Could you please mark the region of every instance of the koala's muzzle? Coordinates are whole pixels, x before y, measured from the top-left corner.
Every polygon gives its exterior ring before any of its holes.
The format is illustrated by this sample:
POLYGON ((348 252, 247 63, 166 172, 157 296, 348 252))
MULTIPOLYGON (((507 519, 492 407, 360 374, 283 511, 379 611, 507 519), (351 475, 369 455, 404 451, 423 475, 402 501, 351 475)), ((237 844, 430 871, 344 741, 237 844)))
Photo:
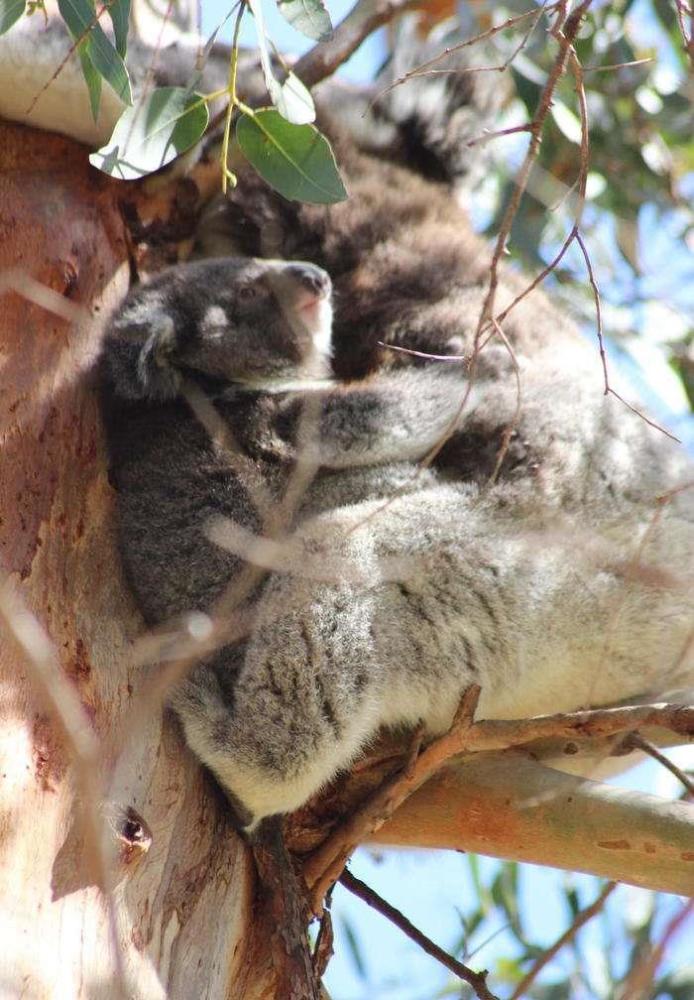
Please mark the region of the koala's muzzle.
POLYGON ((302 289, 319 297, 326 297, 331 292, 331 280, 327 273, 315 265, 305 262, 300 262, 287 265, 286 272, 302 289))
POLYGON ((330 297, 332 289, 331 279, 323 269, 312 263, 304 261, 266 261, 258 261, 265 274, 265 278, 278 296, 283 305, 299 309, 330 297))

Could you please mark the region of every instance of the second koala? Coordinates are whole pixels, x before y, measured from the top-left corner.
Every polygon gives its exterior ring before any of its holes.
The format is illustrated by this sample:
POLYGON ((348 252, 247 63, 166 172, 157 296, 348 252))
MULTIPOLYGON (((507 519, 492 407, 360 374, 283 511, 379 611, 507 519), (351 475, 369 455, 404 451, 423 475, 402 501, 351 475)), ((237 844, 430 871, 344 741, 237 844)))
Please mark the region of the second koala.
MULTIPOLYGON (((479 377, 471 387, 459 368, 432 364, 380 372, 360 382, 340 383, 330 378, 331 318, 329 277, 313 264, 229 258, 177 266, 133 292, 111 323, 103 358, 104 404, 125 567, 147 621, 153 624, 187 612, 210 609, 247 561, 263 566, 248 603, 253 625, 244 638, 221 648, 193 670, 171 698, 191 747, 230 792, 245 824, 297 807, 351 761, 380 728, 424 724, 430 734, 446 729, 467 684, 481 684, 480 717, 522 717, 604 703, 675 687, 691 674, 692 664, 681 657, 691 625, 692 597, 684 582, 692 564, 692 523, 676 497, 637 557, 662 577, 628 571, 628 554, 653 517, 649 482, 615 496, 616 461, 623 447, 654 453, 644 429, 595 394, 592 417, 611 444, 601 452, 586 442, 567 466, 566 451, 551 452, 557 428, 565 425, 561 401, 577 391, 551 363, 524 366, 525 407, 518 428, 547 449, 548 476, 561 463, 561 491, 543 489, 531 473, 482 487, 455 470, 418 469, 417 464, 449 428, 464 442, 468 428, 498 427, 514 419, 513 379, 479 377), (203 396, 236 443, 219 443, 196 411, 195 400, 203 396)), ((661 451, 659 481, 675 480, 684 469, 661 451)))

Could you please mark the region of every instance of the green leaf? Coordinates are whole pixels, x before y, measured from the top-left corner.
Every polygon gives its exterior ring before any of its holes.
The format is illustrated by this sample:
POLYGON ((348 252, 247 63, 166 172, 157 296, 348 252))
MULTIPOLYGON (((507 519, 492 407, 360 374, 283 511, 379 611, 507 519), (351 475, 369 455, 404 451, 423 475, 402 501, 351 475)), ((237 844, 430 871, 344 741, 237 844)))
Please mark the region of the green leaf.
POLYGON ((347 195, 338 171, 332 150, 326 138, 312 124, 297 125, 287 122, 273 107, 258 110, 252 117, 247 115, 241 116, 236 127, 236 136, 242 152, 256 170, 270 185, 287 199, 320 204, 330 204, 344 200, 347 195))
POLYGON ((580 902, 575 886, 567 886, 564 890, 565 899, 569 908, 570 914, 572 921, 577 916, 580 910, 580 902))
POLYGON ((183 88, 166 87, 153 90, 146 100, 126 110, 119 120, 108 144, 90 156, 90 162, 105 173, 125 179, 135 179, 155 171, 168 163, 200 139, 208 123, 208 109, 202 98, 183 88))
POLYGON ((23 15, 26 5, 26 0, 0 0, 0 35, 8 31, 11 26, 23 15))
POLYGON ((265 28, 261 0, 248 0, 256 25, 261 66, 266 86, 273 104, 287 121, 298 125, 307 124, 315 120, 315 108, 310 93, 296 76, 290 72, 284 83, 280 84, 274 76, 265 28))
POLYGON ((74 40, 82 40, 89 36, 89 55, 94 67, 109 84, 121 100, 128 105, 133 104, 128 74, 123 60, 101 28, 95 20, 95 14, 88 0, 58 0, 59 10, 74 40))
POLYGON ((273 102, 282 116, 288 121, 298 125, 308 124, 314 121, 316 116, 315 108, 311 94, 295 74, 290 72, 274 97, 273 102))
POLYGON ((88 87, 92 116, 95 122, 98 120, 102 87, 102 78, 94 67, 89 54, 89 39, 87 39, 78 46, 78 52, 85 81, 88 87))
POLYGON ((128 33, 131 4, 131 0, 113 0, 106 9, 113 26, 116 49, 121 58, 125 59, 127 47, 127 37, 128 33))
POLYGON ((329 14, 321 0, 277 0, 278 9, 287 22, 303 34, 317 41, 324 41, 330 37, 333 29, 329 14))

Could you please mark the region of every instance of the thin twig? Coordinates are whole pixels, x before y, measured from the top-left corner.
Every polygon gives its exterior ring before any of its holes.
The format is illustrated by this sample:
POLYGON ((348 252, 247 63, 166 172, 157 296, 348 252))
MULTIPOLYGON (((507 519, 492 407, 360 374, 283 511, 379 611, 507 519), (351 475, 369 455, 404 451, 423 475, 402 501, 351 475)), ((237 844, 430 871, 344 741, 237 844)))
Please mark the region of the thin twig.
POLYGON ((456 75, 461 76, 487 72, 502 73, 506 71, 513 62, 520 51, 525 47, 541 18, 549 8, 543 5, 536 12, 531 11, 510 19, 503 25, 456 45, 448 47, 432 59, 414 68, 403 75, 372 99, 362 117, 366 115, 367 111, 383 96, 394 88, 407 82, 412 79, 438 75, 456 75), (476 43, 507 27, 511 26, 510 22, 518 22, 525 19, 535 13, 535 17, 520 41, 504 61, 500 64, 479 66, 463 66, 446 69, 429 68, 432 64, 461 49, 476 43))
POLYGON ((654 62, 654 57, 647 57, 639 59, 606 65, 583 66, 583 73, 596 72, 604 72, 611 71, 648 64, 654 62))
POLYGON ((682 444, 681 439, 661 425, 647 416, 642 410, 632 404, 627 400, 610 385, 609 394, 615 398, 628 409, 642 420, 649 426, 663 434, 671 440, 678 444, 682 444))
POLYGON ((597 327, 596 331, 604 381, 604 394, 608 395, 610 391, 606 352, 604 342, 600 293, 593 271, 591 261, 580 231, 576 228, 573 235, 581 251, 587 268, 589 281, 594 297, 597 327))
POLYGON ((608 897, 617 887, 617 882, 608 882, 593 903, 578 913, 566 931, 537 959, 528 972, 515 989, 509 1000, 521 1000, 526 994, 529 987, 535 980, 545 966, 569 943, 575 938, 580 929, 601 911, 608 897))
POLYGON ((498 1000, 490 991, 486 984, 487 972, 475 972, 441 948, 415 926, 396 908, 389 903, 365 883, 346 869, 342 872, 339 881, 343 886, 389 920, 428 954, 469 985, 480 1000, 498 1000))
MULTIPOLYGON (((598 341, 606 395, 610 394, 650 426, 679 443, 679 439, 665 428, 645 415, 642 411, 628 402, 610 385, 604 341, 600 295, 589 254, 580 230, 585 205, 590 146, 587 103, 583 79, 584 71, 572 45, 568 47, 567 57, 574 76, 579 108, 581 130, 579 172, 575 183, 578 193, 573 226, 554 258, 519 295, 492 320, 482 324, 479 333, 484 333, 493 322, 501 323, 521 300, 539 285, 558 265, 572 243, 576 241, 583 256, 595 302, 598 341)), ((537 115, 532 124, 509 130, 503 130, 500 134, 527 129, 537 120, 537 115)), ((488 138, 495 137, 493 132, 488 138)))
MULTIPOLYGON (((531 169, 538 155, 542 128, 551 107, 552 96, 570 55, 574 55, 571 43, 592 0, 584 0, 575 12, 565 20, 563 32, 555 28, 554 33, 559 41, 559 51, 539 99, 535 114, 531 122, 521 128, 530 131, 531 139, 515 183, 514 191, 502 219, 490 262, 487 290, 479 315, 473 341, 473 349, 469 364, 469 379, 458 410, 439 440, 422 461, 423 468, 429 466, 444 447, 458 426, 475 381, 478 357, 482 346, 482 335, 495 323, 501 324, 510 310, 530 289, 519 296, 498 316, 494 317, 494 306, 499 278, 498 269, 522 196, 527 186, 531 169)), ((582 129, 580 179, 579 189, 582 193, 576 212, 575 229, 579 225, 585 199, 585 178, 587 174, 587 150, 588 136, 585 97, 584 93, 581 105, 582 129)), ((542 9, 565 12, 566 1, 542 9)), ((573 238, 573 233, 567 239, 562 255, 573 238)), ((542 279, 538 278, 531 288, 542 279)), ((577 77, 577 88, 580 81, 577 77)))
POLYGON ((534 125, 530 122, 520 124, 516 126, 512 126, 502 129, 491 131, 485 129, 480 136, 466 142, 465 145, 470 148, 485 144, 497 138, 525 132, 532 133, 534 125))
POLYGON ((316 45, 300 58, 292 70, 307 87, 312 87, 335 72, 371 33, 411 7, 417 5, 418 0, 359 0, 334 31, 329 39, 316 45))
MULTIPOLYGON (((531 130, 533 138, 527 151, 512 200, 505 214, 495 248, 492 264, 494 271, 504 248, 523 191, 527 184, 532 164, 539 151, 540 130, 551 105, 551 98, 566 61, 569 60, 574 74, 578 99, 581 130, 579 169, 576 183, 579 193, 573 226, 556 256, 540 273, 523 292, 494 318, 501 324, 516 305, 538 285, 556 268, 571 244, 580 225, 584 208, 589 156, 589 133, 586 101, 581 68, 571 43, 590 1, 586 0, 575 13, 571 37, 567 39, 566 32, 559 34, 562 44, 551 73, 538 102, 538 106, 532 121, 527 127, 531 130)), ((478 324, 478 337, 487 326, 484 306, 478 324)), ((492 282, 490 278, 490 293, 492 290, 492 282)))
POLYGON ((35 305, 69 322, 89 319, 89 312, 84 306, 70 301, 54 289, 30 276, 22 267, 3 269, 0 273, 0 297, 10 291, 16 293, 35 305))
POLYGON ((684 787, 689 797, 694 799, 694 781, 680 768, 662 752, 650 741, 638 733, 631 733, 622 744, 622 748, 631 747, 642 750, 673 774, 684 787))
POLYGON ((224 420, 207 394, 189 378, 183 381, 182 395, 196 418, 202 424, 215 448, 229 464, 234 473, 239 476, 256 510, 263 518, 267 517, 274 500, 255 463, 244 454, 235 438, 229 422, 224 420))
POLYGON ((378 346, 388 351, 392 351, 427 360, 455 363, 467 363, 468 359, 463 355, 440 355, 408 348, 393 344, 386 343, 382 341, 377 341, 378 346))
POLYGON ((511 344, 497 321, 493 318, 492 323, 497 336, 501 339, 508 353, 512 363, 516 385, 516 404, 513 416, 511 420, 504 429, 502 436, 502 441, 496 459, 494 468, 489 478, 487 487, 495 483, 509 449, 512 436, 519 424, 522 408, 522 384, 520 374, 520 369, 516 355, 511 344))
POLYGON ((522 22, 533 17, 533 23, 530 30, 522 40, 518 48, 500 69, 505 69, 521 48, 525 45, 530 34, 543 14, 553 11, 563 6, 564 0, 556 0, 556 2, 537 8, 532 9, 510 18, 497 25, 461 42, 445 48, 435 56, 404 74, 378 93, 370 102, 369 108, 379 101, 386 94, 414 77, 424 75, 439 62, 443 60, 452 54, 491 38, 497 34, 522 22))
POLYGON ((421 786, 439 767, 442 761, 451 757, 451 741, 456 745, 470 729, 480 693, 479 685, 472 685, 464 692, 449 731, 431 744, 413 762, 410 754, 405 770, 386 780, 308 859, 304 871, 307 883, 312 892, 314 912, 320 912, 322 899, 330 886, 337 880, 353 850, 364 837, 380 828, 404 800, 421 786))
MULTIPOLYGON (((481 308, 475 333, 474 344, 478 347, 481 335, 493 313, 498 283, 498 267, 510 235, 511 227, 527 184, 531 169, 539 153, 542 129, 551 107, 552 98, 558 82, 564 71, 573 40, 592 0, 584 0, 565 21, 562 30, 556 28, 553 33, 559 42, 559 50, 539 99, 535 113, 529 125, 531 139, 523 161, 515 179, 514 189, 501 221, 490 264, 487 292, 481 308)), ((557 10, 562 14, 567 6, 564 2, 557 10)))

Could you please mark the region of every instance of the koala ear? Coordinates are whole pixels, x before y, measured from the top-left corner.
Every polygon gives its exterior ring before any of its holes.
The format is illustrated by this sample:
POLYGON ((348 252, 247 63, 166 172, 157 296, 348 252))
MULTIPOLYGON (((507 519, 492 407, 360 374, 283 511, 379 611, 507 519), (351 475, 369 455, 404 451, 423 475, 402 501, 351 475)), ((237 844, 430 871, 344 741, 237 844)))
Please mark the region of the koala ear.
POLYGON ((181 376, 173 362, 176 339, 175 325, 172 317, 164 313, 157 313, 142 331, 141 325, 130 325, 125 322, 118 323, 112 329, 105 346, 105 362, 107 376, 120 396, 130 399, 165 401, 176 397, 180 390, 181 376), (143 342, 142 332, 147 334, 143 342))
POLYGON ((171 316, 162 316, 140 351, 137 361, 137 372, 140 383, 143 387, 145 396, 152 399, 163 400, 175 398, 178 394, 181 384, 181 375, 172 362, 176 343, 175 325, 171 316))

